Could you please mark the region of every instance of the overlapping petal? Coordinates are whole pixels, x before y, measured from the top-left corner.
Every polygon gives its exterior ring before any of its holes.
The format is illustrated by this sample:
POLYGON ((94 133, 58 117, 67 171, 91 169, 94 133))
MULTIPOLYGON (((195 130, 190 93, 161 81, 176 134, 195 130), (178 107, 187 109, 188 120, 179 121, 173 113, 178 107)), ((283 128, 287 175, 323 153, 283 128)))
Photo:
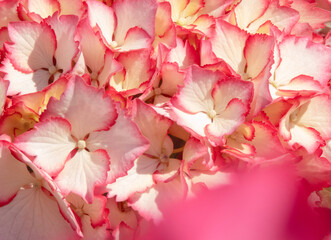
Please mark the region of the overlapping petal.
POLYGON ((64 119, 58 118, 52 118, 50 120, 36 124, 35 129, 26 133, 15 139, 15 144, 22 150, 29 155, 34 157, 34 163, 39 167, 45 171, 52 176, 56 176, 63 168, 66 160, 70 159, 69 155, 76 147, 76 143, 71 136, 71 127, 69 122, 64 119))
POLYGON ((107 130, 114 122, 117 116, 117 113, 114 105, 110 98, 106 96, 103 90, 97 90, 91 86, 87 86, 83 79, 77 76, 73 76, 69 82, 67 87, 60 100, 51 99, 46 110, 43 114, 42 119, 48 119, 57 116, 64 118, 70 122, 72 129, 72 134, 78 139, 83 139, 88 134, 94 131, 101 130, 107 130))

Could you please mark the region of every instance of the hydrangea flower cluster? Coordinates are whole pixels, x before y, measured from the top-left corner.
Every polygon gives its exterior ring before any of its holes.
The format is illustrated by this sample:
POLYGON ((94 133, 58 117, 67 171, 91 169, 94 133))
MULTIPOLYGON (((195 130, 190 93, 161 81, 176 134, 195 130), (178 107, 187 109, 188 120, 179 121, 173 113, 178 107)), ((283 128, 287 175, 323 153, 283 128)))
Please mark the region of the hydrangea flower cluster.
POLYGON ((198 196, 202 191, 226 184, 236 172, 268 166, 288 164, 295 167, 298 179, 305 181, 317 207, 331 208, 331 103, 329 82, 331 78, 331 34, 325 24, 331 20, 331 6, 329 1, 286 0, 21 0, 1 0, 0 5, 0 201, 0 239, 135 239, 162 220, 166 206, 180 200, 198 196))

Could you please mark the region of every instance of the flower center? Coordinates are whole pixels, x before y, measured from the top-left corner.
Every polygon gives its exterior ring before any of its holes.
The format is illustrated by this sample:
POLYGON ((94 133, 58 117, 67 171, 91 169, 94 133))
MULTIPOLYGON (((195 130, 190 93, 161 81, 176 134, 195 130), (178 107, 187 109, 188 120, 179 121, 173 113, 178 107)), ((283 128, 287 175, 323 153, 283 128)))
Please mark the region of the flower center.
POLYGON ((86 144, 85 140, 80 140, 77 142, 77 146, 79 150, 84 149, 86 148, 86 144))
POLYGON ((163 163, 164 163, 168 162, 169 158, 166 154, 162 153, 161 153, 159 157, 160 161, 163 163))
POLYGON ((296 123, 294 122, 298 122, 300 118, 299 113, 299 111, 297 110, 293 112, 290 116, 290 121, 296 123))
POLYGON ((213 109, 212 109, 208 111, 207 114, 209 117, 209 118, 213 119, 217 114, 215 110, 213 109))
POLYGON ((49 73, 52 75, 56 73, 57 72, 57 68, 53 65, 52 67, 51 65, 48 69, 49 73))
POLYGON ((116 48, 118 45, 119 44, 115 41, 112 41, 110 44, 110 45, 112 48, 116 48))

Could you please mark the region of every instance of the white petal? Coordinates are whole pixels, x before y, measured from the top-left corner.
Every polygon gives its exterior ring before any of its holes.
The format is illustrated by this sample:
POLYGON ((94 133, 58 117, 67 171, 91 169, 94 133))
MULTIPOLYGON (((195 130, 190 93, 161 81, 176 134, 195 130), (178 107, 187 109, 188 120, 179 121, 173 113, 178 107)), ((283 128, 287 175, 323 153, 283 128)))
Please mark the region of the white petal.
POLYGON ((176 108, 172 109, 175 115, 177 120, 175 121, 181 126, 182 126, 187 129, 188 128, 192 132, 193 130, 193 134, 198 135, 202 137, 206 136, 204 130, 206 126, 212 122, 210 117, 206 114, 201 112, 194 114, 190 114, 180 110, 176 108))
POLYGON ((217 72, 215 73, 211 71, 205 70, 201 68, 196 66, 192 66, 187 73, 187 76, 184 82, 184 87, 180 88, 179 93, 172 99, 172 103, 175 107, 190 113, 206 112, 213 109, 213 99, 211 94, 212 90, 218 79, 220 79, 222 75, 217 72))
POLYGON ((316 130, 307 128, 303 126, 295 125, 293 125, 290 130, 291 138, 288 142, 294 149, 297 148, 297 144, 304 147, 310 154, 315 152, 320 145, 323 144, 323 141, 316 130))
POLYGON ((230 65, 231 67, 236 73, 241 74, 244 72, 246 61, 244 57, 243 52, 248 36, 248 34, 237 27, 230 24, 224 21, 217 21, 216 26, 215 35, 211 39, 212 45, 212 49, 216 56, 217 57, 223 59, 226 63, 230 65))
POLYGON ((269 4, 269 2, 265 0, 242 0, 234 9, 235 17, 237 26, 243 29, 247 29, 245 28, 249 26, 249 24, 262 15, 265 11, 269 4))
POLYGON ((61 214, 57 203, 53 197, 47 196, 41 188, 33 188, 31 189, 21 190, 16 196, 11 203, 0 208, 0 234, 3 239, 10 240, 18 240, 16 239, 24 240, 45 239, 56 240, 61 239, 66 240, 79 239, 68 223, 61 214))
POLYGON ((226 109, 213 119, 213 122, 206 127, 206 132, 207 137, 211 138, 212 141, 217 141, 221 144, 222 143, 222 139, 221 138, 226 134, 230 134, 235 131, 236 128, 244 122, 245 118, 245 114, 247 113, 247 109, 243 103, 239 100, 237 99, 233 99, 229 104, 226 109))
POLYGON ((38 69, 43 68, 47 68, 53 65, 53 57, 55 52, 56 42, 56 38, 54 32, 48 25, 44 24, 40 24, 33 22, 16 22, 8 25, 8 31, 10 39, 15 43, 9 47, 10 54, 9 57, 13 65, 19 70, 25 72, 31 72, 38 69))
POLYGON ((100 185, 105 183, 107 175, 107 171, 109 170, 109 157, 105 151, 100 150, 93 152, 88 152, 84 150, 78 150, 74 157, 67 162, 64 168, 54 180, 62 191, 63 193, 68 194, 71 192, 76 193, 89 203, 93 202, 94 191, 95 185, 100 185))
POLYGON ((93 1, 89 0, 87 1, 86 1, 88 8, 88 18, 91 26, 94 27, 98 26, 103 36, 108 44, 112 42, 116 21, 114 13, 112 8, 98 1, 93 1))
POLYGON ((305 75, 313 77, 316 80, 320 82, 325 87, 327 83, 330 78, 331 74, 331 69, 330 65, 331 57, 331 49, 326 47, 322 44, 318 44, 311 42, 305 38, 298 38, 293 36, 287 38, 279 44, 280 52, 281 62, 275 72, 275 78, 274 80, 278 86, 279 85, 289 83, 292 79, 301 75, 305 75))
POLYGON ((302 115, 297 123, 304 126, 313 128, 319 132, 320 132, 322 137, 326 139, 330 138, 331 136, 331 101, 327 95, 322 95, 313 98, 303 106, 300 106, 300 109, 302 109, 302 115))
POLYGON ((123 43, 128 31, 132 28, 138 27, 144 30, 150 37, 154 38, 155 24, 155 18, 157 7, 157 1, 153 0, 121 0, 123 1, 118 1, 114 3, 113 7, 116 14, 117 24, 115 35, 115 41, 119 43, 123 43))
POLYGON ((29 0, 28 3, 28 11, 39 15, 42 18, 46 18, 53 15, 55 12, 60 10, 60 6, 58 2, 55 0, 29 0))
POLYGON ((94 32, 92 28, 88 25, 87 21, 82 21, 79 26, 78 31, 81 37, 80 46, 81 44, 82 51, 86 65, 90 68, 92 72, 97 73, 98 73, 103 66, 104 64, 105 47, 102 41, 94 32), (93 46, 93 48, 90 47, 93 46))
POLYGON ((45 171, 52 176, 58 175, 57 174, 64 166, 65 161, 69 158, 69 153, 76 148, 76 142, 72 139, 71 135, 71 131, 70 124, 64 119, 59 118, 55 118, 47 121, 36 124, 34 129, 23 134, 16 138, 15 141, 16 146, 31 156, 35 156, 34 160, 33 160, 36 165, 45 171))
POLYGON ((148 220, 152 220, 158 223, 162 218, 164 209, 171 204, 173 204, 181 199, 184 195, 182 184, 177 177, 175 179, 169 182, 165 183, 161 182, 154 186, 154 187, 143 193, 137 194, 130 199, 130 204, 133 208, 139 212, 139 214, 148 220))
POLYGON ((55 52, 56 64, 57 68, 62 69, 64 74, 65 73, 72 69, 72 60, 76 55, 78 51, 78 43, 76 43, 74 39, 76 32, 76 30, 78 19, 76 16, 70 15, 66 15, 58 17, 59 16, 55 15, 51 18, 47 19, 47 23, 51 26, 55 33, 57 42, 57 47, 55 52))
POLYGON ((69 82, 66 90, 59 101, 51 99, 46 110, 43 114, 42 119, 46 119, 55 116, 60 116, 66 119, 70 122, 72 129, 72 133, 77 139, 82 140, 89 133, 94 131, 108 129, 114 122, 117 116, 116 110, 112 101, 109 97, 105 96, 103 89, 99 90, 87 85, 81 77, 77 76, 73 76, 69 82))
POLYGON ((48 86, 48 81, 51 74, 47 71, 43 70, 39 70, 29 73, 24 73, 17 70, 14 67, 10 62, 9 59, 5 59, 2 63, 4 64, 0 69, 6 73, 4 79, 10 82, 8 89, 8 95, 25 94, 32 93, 43 90, 44 88, 48 86))
POLYGON ((126 200, 135 193, 144 191, 155 184, 153 180, 153 174, 156 170, 159 163, 159 159, 154 159, 143 155, 136 160, 133 167, 128 171, 127 175, 116 179, 116 181, 106 187, 110 189, 108 197, 116 196, 116 201, 124 201, 126 200))

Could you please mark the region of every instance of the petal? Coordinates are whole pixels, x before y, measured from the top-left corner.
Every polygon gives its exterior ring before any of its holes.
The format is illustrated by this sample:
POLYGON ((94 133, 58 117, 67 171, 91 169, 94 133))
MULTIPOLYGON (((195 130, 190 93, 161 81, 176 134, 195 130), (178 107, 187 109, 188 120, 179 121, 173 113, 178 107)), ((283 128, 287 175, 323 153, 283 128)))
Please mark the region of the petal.
POLYGON ((122 91, 134 89, 139 89, 142 84, 149 81, 152 77, 155 69, 154 70, 153 62, 151 58, 151 54, 150 49, 143 49, 145 50, 130 51, 132 52, 124 53, 120 54, 117 59, 123 66, 125 70, 125 80, 121 84, 122 91))
POLYGON ((180 38, 176 38, 176 47, 171 49, 167 57, 167 62, 173 63, 177 63, 179 67, 183 68, 187 68, 191 65, 200 63, 199 62, 199 56, 197 52, 195 51, 194 47, 190 45, 188 40, 184 42, 180 38))
POLYGON ((254 86, 254 90, 253 97, 250 107, 250 112, 248 118, 250 118, 259 114, 263 108, 264 108, 268 105, 271 104, 272 100, 271 94, 269 88, 269 80, 271 76, 270 69, 273 63, 274 62, 270 61, 258 76, 252 80, 252 82, 254 86))
POLYGON ((88 215, 90 219, 90 226, 92 223, 93 227, 96 227, 102 225, 105 223, 105 209, 107 201, 106 197, 102 196, 95 196, 93 202, 90 204, 86 203, 81 197, 75 194, 71 193, 66 197, 66 199, 74 209, 80 209, 84 215, 88 215))
POLYGON ((113 182, 117 177, 122 176, 133 166, 133 161, 139 157, 148 147, 148 141, 143 137, 135 123, 130 120, 128 116, 126 116, 124 111, 118 107, 118 117, 114 125, 107 131, 92 132, 86 142, 88 150, 94 151, 97 149, 102 149, 106 150, 110 158, 111 165, 110 168, 110 172, 108 173, 108 177, 107 182, 113 182))
POLYGON ((115 47, 115 49, 122 52, 126 52, 141 49, 149 48, 152 42, 152 40, 146 32, 146 31, 138 27, 134 27, 134 28, 129 29, 124 39, 123 43, 118 46, 120 47, 115 47))
POLYGON ((107 187, 109 190, 108 197, 116 196, 116 201, 118 202, 127 200, 131 196, 136 193, 143 192, 154 185, 155 183, 153 179, 153 174, 156 170, 159 163, 159 159, 155 159, 142 155, 134 162, 134 166, 128 171, 127 175, 116 179, 114 183, 109 184, 107 187))
POLYGON ((275 40, 274 38, 266 35, 253 35, 248 38, 245 46, 244 53, 247 63, 247 68, 245 72, 245 78, 254 78, 258 76, 266 67, 273 58, 273 52, 274 48, 275 40))
POLYGON ((224 78, 217 82, 217 83, 212 92, 212 96, 214 100, 215 109, 216 113, 220 113, 226 109, 228 109, 228 105, 233 99, 237 99, 241 100, 244 105, 244 106, 248 106, 249 102, 251 101, 254 89, 253 90, 253 85, 251 82, 247 81, 243 81, 239 79, 235 78, 224 78))
POLYGON ((331 21, 331 15, 330 11, 327 11, 318 7, 316 7, 316 3, 312 3, 301 0, 295 0, 291 5, 291 7, 300 13, 300 17, 299 22, 302 23, 309 23, 313 29, 323 28, 324 27, 324 23, 331 21))
POLYGON ((78 28, 78 32, 81 38, 80 43, 85 62, 88 68, 94 73, 98 73, 103 66, 104 64, 104 57, 106 48, 102 41, 89 25, 88 22, 83 20, 84 21, 81 21, 78 28), (93 46, 93 48, 90 47, 93 46))
POLYGON ((157 0, 122 0, 120 1, 116 1, 113 5, 114 10, 116 14, 117 24, 115 35, 115 41, 118 43, 123 43, 128 31, 132 28, 138 27, 145 31, 150 37, 154 38, 155 24, 155 18, 157 7, 157 0))
POLYGON ((33 22, 17 22, 15 23, 10 23, 8 26, 8 30, 9 36, 11 40, 14 44, 8 46, 10 52, 9 57, 11 61, 15 68, 23 72, 28 73, 41 68, 47 68, 53 65, 53 57, 55 52, 56 46, 56 39, 54 31, 46 24, 40 24, 33 22))
POLYGON ((300 17, 298 12, 288 7, 284 6, 279 6, 279 5, 278 1, 271 1, 268 7, 262 16, 257 19, 250 24, 247 30, 248 32, 252 33, 256 33, 260 27, 264 24, 269 21, 274 25, 281 31, 284 31, 285 33, 289 33, 293 27, 298 21, 300 17))
POLYGON ((303 177, 304 179, 316 189, 319 189, 323 187, 331 185, 330 184, 330 178, 329 178, 331 171, 331 163, 327 160, 325 158, 321 158, 316 154, 305 154, 302 160, 296 164, 296 168, 299 176, 303 177))
POLYGON ((176 40, 175 38, 175 34, 173 34, 175 31, 174 24, 171 18, 171 6, 169 2, 160 2, 156 13, 155 26, 155 31, 156 37, 155 41, 158 37, 161 39, 168 36, 170 37, 168 45, 174 46, 176 40))
POLYGON ((94 227, 91 224, 91 220, 89 216, 87 215, 83 215, 81 219, 83 232, 84 236, 84 240, 104 239, 112 239, 111 236, 111 232, 110 234, 109 228, 106 223, 100 226, 94 227))
POLYGON ((88 17, 90 24, 93 28, 97 27, 100 31, 106 42, 106 43, 110 44, 113 40, 113 35, 116 24, 116 19, 114 13, 113 8, 109 7, 101 2, 93 0, 90 0, 86 1, 88 8, 88 17))
POLYGON ((134 209, 139 212, 139 214, 148 220, 152 220, 156 223, 160 222, 163 216, 163 212, 165 208, 171 204, 173 204, 178 201, 182 198, 184 194, 182 185, 178 178, 171 181, 166 183, 160 182, 146 192, 134 195, 130 200, 130 206, 134 209))
POLYGON ((289 162, 293 157, 282 145, 279 138, 277 134, 277 130, 263 123, 254 122, 253 124, 255 131, 254 138, 250 141, 243 141, 250 144, 254 146, 255 151, 255 155, 247 159, 248 161, 256 163, 264 161, 274 161, 280 162, 283 160, 289 162))
POLYGON ((177 124, 183 127, 188 131, 192 133, 195 137, 200 137, 198 136, 204 137, 206 136, 204 130, 206 126, 212 122, 210 117, 205 113, 199 112, 200 113, 191 114, 174 107, 173 106, 172 110, 174 117, 173 117, 176 121, 177 124))
POLYGON ((53 15, 55 12, 59 12, 60 10, 60 5, 58 1, 56 0, 29 0, 27 5, 29 13, 33 13, 37 14, 42 18, 46 18, 53 15))
POLYGON ((79 239, 78 235, 73 231, 67 221, 63 217, 60 212, 57 203, 53 197, 45 194, 45 191, 40 188, 34 188, 30 189, 20 190, 12 202, 7 205, 0 208, 0 233, 3 238, 9 240, 24 239, 28 240, 33 239, 47 239, 54 240, 61 239, 66 240, 79 239))
POLYGON ((200 12, 202 14, 207 14, 211 16, 218 17, 223 16, 227 9, 233 2, 232 0, 208 0, 203 3, 205 4, 203 8, 200 12))
POLYGON ((236 25, 242 29, 246 29, 250 24, 252 22, 256 19, 263 15, 269 5, 269 1, 265 0, 241 0, 239 4, 234 7, 233 12, 236 23, 236 25))
POLYGON ((136 234, 135 230, 128 226, 124 223, 120 223, 119 226, 118 226, 113 230, 112 235, 115 239, 121 240, 132 239, 136 238, 136 234))
POLYGON ((331 65, 329 64, 331 60, 331 49, 321 44, 314 43, 310 41, 306 38, 299 38, 292 36, 286 38, 281 42, 279 46, 280 52, 281 62, 275 72, 275 81, 277 85, 285 84, 289 82, 294 78, 300 75, 305 75, 313 77, 316 80, 320 82, 322 86, 325 86, 330 78, 331 74, 331 65))
POLYGON ((165 94, 169 96, 173 96, 177 91, 178 90, 178 86, 183 86, 183 84, 185 76, 185 72, 178 69, 178 67, 176 64, 168 63, 164 63, 162 66, 161 75, 162 73, 162 83, 160 87, 162 91, 162 94, 165 94))
POLYGON ((187 0, 169 0, 168 2, 170 3, 171 7, 171 12, 172 20, 175 22, 179 19, 180 15, 180 14, 185 8, 188 5, 189 1, 187 0))
POLYGON ((307 152, 311 154, 315 152, 320 145, 324 144, 324 142, 317 131, 312 128, 307 128, 303 126, 297 125, 293 125, 290 129, 291 138, 288 142, 294 149, 297 148, 297 145, 302 146, 307 150, 307 152))
POLYGON ((10 82, 3 80, 1 77, 0 80, 0 115, 2 115, 3 109, 5 104, 7 93, 6 95, 8 87, 9 83, 10 82))
POLYGON ((218 171, 214 172, 210 171, 209 172, 195 171, 191 171, 191 176, 193 185, 194 184, 204 184, 209 189, 214 189, 220 187, 221 185, 225 185, 231 183, 231 173, 224 172, 218 171))
POLYGON ((109 214, 108 216, 110 224, 113 229, 119 226, 121 222, 125 223, 128 226, 133 229, 136 229, 138 224, 137 216, 133 209, 128 208, 123 211, 119 206, 125 203, 119 202, 119 203, 115 201, 115 198, 109 198, 107 202, 107 207, 109 210, 109 214))
MULTIPOLYGON (((74 213, 70 206, 70 205, 65 199, 65 198, 62 193, 58 188, 57 185, 51 192, 57 201, 61 214, 71 226, 73 230, 75 230, 78 235, 82 237, 83 236, 80 223, 78 221, 77 217, 74 213)), ((53 181, 47 180, 48 184, 52 184, 54 188, 55 185, 53 181)), ((35 174, 36 172, 36 168, 34 168, 33 170, 35 174)), ((49 186, 47 189, 50 190, 49 186)))
POLYGON ((83 198, 86 202, 91 203, 93 202, 94 194, 94 189, 96 185, 100 185, 105 183, 107 176, 107 172, 109 169, 109 158, 105 150, 99 150, 92 152, 88 152, 84 150, 78 150, 74 157, 67 161, 64 168, 57 176, 54 180, 65 195, 69 194, 71 192, 75 193, 83 198))
POLYGON ((157 182, 168 182, 170 181, 178 175, 181 164, 181 161, 177 159, 171 158, 169 159, 168 160, 167 165, 164 169, 160 170, 153 175, 153 179, 157 182))
POLYGON ((20 71, 15 69, 13 65, 7 57, 2 63, 3 65, 0 70, 6 73, 4 79, 10 82, 8 89, 8 95, 24 94, 33 93, 41 90, 48 86, 48 81, 50 76, 49 72, 41 69, 30 73, 24 73, 20 71))
POLYGON ((8 0, 6 1, 1 1, 0 4, 0 16, 2 16, 0 20, 0 29, 3 27, 8 26, 8 23, 16 21, 20 21, 19 20, 17 12, 17 9, 19 1, 17 0, 8 0))
POLYGON ((149 106, 141 101, 136 99, 133 109, 134 121, 138 126, 143 135, 149 140, 150 144, 149 148, 145 153, 158 157, 161 153, 162 148, 166 140, 165 139, 168 133, 168 130, 172 124, 170 120, 157 114, 154 109, 149 106), (150 126, 158 126, 157 128, 150 126))
POLYGON ((311 100, 300 107, 303 112, 299 120, 298 119, 298 124, 308 127, 313 128, 320 133, 322 138, 329 139, 331 136, 331 99, 326 95, 321 95, 311 99, 311 100))
POLYGON ((214 72, 207 70, 201 68, 196 66, 192 66, 188 71, 186 77, 184 81, 184 87, 180 88, 178 93, 171 101, 174 106, 186 112, 191 113, 206 112, 213 109, 213 100, 211 94, 213 87, 216 83, 222 76, 219 72, 214 72))
POLYGON ((191 137, 186 143, 184 147, 183 154, 184 168, 183 170, 187 173, 189 173, 189 171, 193 163, 194 164, 199 158, 203 158, 207 160, 203 161, 206 162, 209 157, 208 150, 206 146, 201 143, 202 142, 195 138, 193 138, 191 137))
POLYGON ((200 56, 200 65, 203 66, 219 63, 219 59, 217 58, 215 53, 213 51, 212 47, 212 43, 210 39, 206 40, 202 39, 201 41, 200 56))
POLYGON ((12 156, 9 149, 10 145, 9 143, 2 141, 0 143, 0 184, 1 193, 0 196, 0 206, 8 203, 12 199, 22 186, 31 183, 35 182, 35 180, 29 172, 27 168, 27 165, 19 161, 12 156))
POLYGON ((278 126, 281 119, 289 110, 292 106, 289 102, 287 102, 284 100, 278 100, 280 101, 275 101, 271 104, 265 108, 263 109, 263 113, 265 113, 270 121, 273 125, 278 126))
POLYGON ((197 25, 194 27, 194 31, 199 33, 200 32, 205 35, 210 35, 212 31, 212 29, 215 23, 215 18, 211 16, 207 15, 201 15, 194 21, 192 25, 197 25))
MULTIPOLYGON (((196 0, 192 1, 187 1, 187 3, 184 9, 180 12, 180 16, 186 17, 191 16, 197 13, 204 5, 204 1, 200 0, 196 0)), ((183 2, 185 2, 184 0, 183 2)))
POLYGON ((245 114, 247 114, 247 108, 243 102, 238 99, 234 99, 229 102, 226 109, 213 119, 213 122, 206 126, 206 129, 205 129, 207 137, 217 144, 224 144, 222 137, 227 134, 228 135, 235 131, 237 127, 243 123, 245 119, 245 114))
POLYGON ((278 93, 280 92, 281 95, 287 95, 293 93, 294 96, 299 94, 302 96, 307 95, 311 95, 313 91, 314 92, 321 93, 325 91, 325 90, 318 81, 315 80, 311 77, 305 75, 301 75, 297 77, 292 79, 287 85, 279 86, 278 89, 278 93))
POLYGON ((36 124, 34 129, 23 134, 15 138, 15 145, 29 155, 35 157, 33 161, 36 165, 45 171, 52 176, 56 176, 63 168, 66 161, 69 157, 69 155, 76 147, 76 142, 72 139, 71 134, 71 127, 69 122, 64 119, 60 118, 53 118, 36 124))
POLYGON ((71 1, 65 0, 56 0, 60 3, 61 11, 60 10, 61 15, 75 15, 81 18, 85 11, 85 7, 83 6, 83 2, 79 0, 69 0, 71 1))
POLYGON ((110 77, 117 73, 117 72, 121 71, 123 67, 122 66, 116 59, 115 61, 115 57, 114 53, 109 50, 107 50, 104 57, 104 65, 101 71, 98 76, 99 86, 103 86, 108 85, 110 77))
POLYGON ((81 140, 89 133, 95 131, 108 129, 114 122, 117 116, 115 107, 111 99, 107 97, 102 89, 99 90, 87 85, 81 77, 77 76, 73 76, 70 80, 67 87, 60 100, 51 99, 46 110, 42 115, 42 119, 46 119, 55 116, 60 116, 66 119, 70 122, 72 129, 72 133, 77 139, 81 140))
POLYGON ((216 22, 215 35, 211 37, 212 49, 216 56, 217 57, 223 60, 237 73, 242 74, 244 70, 246 62, 244 57, 243 52, 246 42, 248 35, 245 31, 240 30, 239 28, 221 20, 216 22))
POLYGON ((78 235, 82 237, 82 233, 79 225, 68 203, 64 198, 62 194, 54 183, 52 179, 49 175, 32 163, 30 159, 20 151, 16 148, 12 148, 13 152, 15 155, 15 157, 29 166, 29 171, 33 170, 34 181, 29 184, 22 187, 21 190, 29 190, 33 189, 37 191, 42 190, 45 195, 46 193, 47 198, 56 200, 61 214, 65 219, 66 221, 70 223, 71 227, 75 230, 78 235))
POLYGON ((72 62, 73 58, 77 55, 78 51, 78 44, 74 38, 76 34, 76 30, 78 21, 78 16, 68 15, 58 17, 56 13, 53 17, 47 19, 45 23, 49 24, 54 31, 56 36, 57 42, 57 48, 55 52, 56 64, 57 68, 62 69, 64 74, 65 73, 72 69, 72 62))

